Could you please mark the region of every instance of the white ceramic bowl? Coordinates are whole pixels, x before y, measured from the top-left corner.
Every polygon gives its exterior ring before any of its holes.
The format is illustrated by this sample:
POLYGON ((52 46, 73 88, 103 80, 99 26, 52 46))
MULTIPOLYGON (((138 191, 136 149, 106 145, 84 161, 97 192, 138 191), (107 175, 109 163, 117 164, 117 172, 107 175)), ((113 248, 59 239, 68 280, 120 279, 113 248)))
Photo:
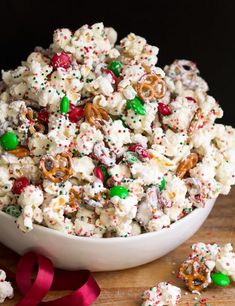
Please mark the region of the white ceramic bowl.
POLYGON ((15 218, 10 216, 5 213, 0 211, 0 242, 21 255, 28 251, 35 251, 50 258, 56 267, 71 270, 75 270, 84 268, 93 271, 107 271, 124 269, 133 267, 147 263, 156 259, 166 254, 177 247, 193 235, 204 222, 213 207, 215 200, 211 200, 206 203, 205 208, 198 208, 188 215, 170 226, 157 232, 145 233, 137 236, 124 238, 120 237, 114 238, 97 238, 81 237, 64 234, 59 232, 36 224, 30 233, 23 233, 17 229, 15 222, 15 218))

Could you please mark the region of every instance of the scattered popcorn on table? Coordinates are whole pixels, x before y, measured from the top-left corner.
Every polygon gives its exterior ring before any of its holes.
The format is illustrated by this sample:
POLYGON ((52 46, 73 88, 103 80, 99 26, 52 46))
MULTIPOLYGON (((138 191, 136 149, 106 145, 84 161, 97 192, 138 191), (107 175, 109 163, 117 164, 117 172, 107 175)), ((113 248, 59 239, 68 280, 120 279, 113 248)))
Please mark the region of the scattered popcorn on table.
POLYGON ((2 270, 0 270, 0 303, 4 303, 5 299, 8 298, 12 299, 14 295, 13 288, 10 282, 6 281, 6 273, 2 270))
POLYGON ((178 304, 181 298, 181 289, 168 283, 164 282, 160 282, 156 287, 153 287, 148 290, 145 291, 142 295, 142 299, 143 301, 141 305, 144 306, 174 306, 178 304))
MULTIPOLYGON (((150 45, 145 39, 131 32, 116 45, 117 33, 113 28, 105 28, 101 22, 91 26, 85 25, 75 31, 64 28, 55 30, 52 44, 46 49, 37 47, 20 66, 13 70, 2 71, 2 84, 0 94, 0 209, 17 218, 17 226, 24 232, 32 230, 35 223, 69 234, 90 237, 126 237, 159 230, 166 228, 198 207, 204 207, 209 199, 216 198, 220 193, 227 194, 235 181, 235 131, 232 127, 214 123, 216 119, 222 117, 223 112, 216 100, 207 93, 208 85, 202 78, 195 63, 187 60, 177 60, 163 70, 157 66, 159 47, 150 45)), ((234 269, 226 270, 225 258, 231 260, 232 252, 224 250, 222 259, 217 259, 216 268, 234 278, 234 269)), ((211 281, 206 266, 207 285, 211 281)))
POLYGON ((223 246, 216 244, 205 244, 200 242, 192 245, 192 251, 188 258, 181 264, 178 277, 185 281, 187 288, 194 293, 199 293, 213 283, 218 286, 223 287, 227 287, 230 283, 230 278, 235 282, 235 254, 232 247, 231 243, 228 243, 223 246))

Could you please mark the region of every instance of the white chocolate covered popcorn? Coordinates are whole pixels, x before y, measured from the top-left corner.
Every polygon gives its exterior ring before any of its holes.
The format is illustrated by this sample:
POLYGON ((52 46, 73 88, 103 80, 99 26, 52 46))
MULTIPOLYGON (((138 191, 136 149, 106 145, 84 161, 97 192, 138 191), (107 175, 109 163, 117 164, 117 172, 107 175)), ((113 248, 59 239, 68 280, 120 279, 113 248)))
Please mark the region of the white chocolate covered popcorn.
POLYGON ((33 229, 34 223, 68 234, 90 237, 123 237, 156 231, 166 228, 198 207, 204 207, 209 199, 216 198, 220 193, 227 194, 235 181, 235 130, 231 127, 215 123, 216 118, 222 118, 223 112, 215 98, 207 94, 208 86, 199 74, 196 64, 188 60, 177 60, 163 69, 157 66, 158 47, 150 45, 145 38, 131 33, 116 43, 117 34, 113 28, 105 28, 102 22, 90 26, 85 25, 74 31, 64 28, 55 30, 52 43, 46 50, 38 46, 18 68, 2 72, 0 99, 0 209, 8 213, 15 208, 18 227, 25 232, 33 229))
POLYGON ((176 306, 179 302, 181 298, 181 289, 168 283, 164 282, 160 282, 160 283, 146 291, 142 294, 142 306, 176 306))
POLYGON ((13 288, 10 282, 6 281, 6 274, 4 270, 0 270, 0 303, 4 303, 5 299, 8 298, 12 299, 14 295, 13 288))
POLYGON ((29 185, 23 190, 19 197, 18 202, 22 209, 22 213, 17 220, 17 224, 23 232, 24 231, 28 231, 32 230, 33 226, 33 221, 35 221, 39 223, 41 223, 43 219, 42 214, 41 208, 40 207, 43 202, 44 198, 43 197, 43 193, 41 189, 33 185, 29 185))

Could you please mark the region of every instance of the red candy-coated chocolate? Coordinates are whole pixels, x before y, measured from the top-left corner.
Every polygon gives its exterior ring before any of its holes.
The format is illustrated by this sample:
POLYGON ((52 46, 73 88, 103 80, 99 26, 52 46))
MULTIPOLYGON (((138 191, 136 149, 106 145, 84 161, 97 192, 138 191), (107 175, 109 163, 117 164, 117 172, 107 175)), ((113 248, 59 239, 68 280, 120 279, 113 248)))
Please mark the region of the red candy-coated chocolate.
POLYGON ((70 104, 70 110, 68 114, 69 118, 70 121, 74 123, 78 122, 79 120, 85 116, 85 114, 84 109, 80 107, 76 107, 72 104, 70 104))
POLYGON ((148 159, 150 158, 150 154, 148 153, 146 149, 145 150, 141 144, 133 144, 135 145, 131 145, 128 149, 128 151, 135 152, 141 160, 142 159, 148 159))
POLYGON ((37 118, 39 122, 45 124, 45 123, 47 124, 49 120, 49 114, 46 109, 42 109, 38 114, 38 117, 37 118))
POLYGON ((138 146, 136 149, 136 152, 139 158, 142 159, 150 159, 151 156, 150 155, 147 151, 148 150, 145 150, 142 146, 138 146))
POLYGON ((104 183, 104 175, 102 169, 99 167, 95 167, 94 170, 94 175, 99 179, 103 182, 101 183, 104 183))
POLYGON ((114 84, 117 82, 117 78, 113 72, 109 69, 105 69, 103 73, 106 75, 110 76, 111 79, 111 83, 114 84))
POLYGON ((62 53, 58 53, 53 56, 51 60, 51 65, 52 65, 54 69, 61 68, 68 69, 71 63, 71 59, 69 55, 67 53, 63 52, 62 53))
POLYGON ((169 106, 163 103, 159 103, 158 106, 158 110, 163 116, 167 116, 171 114, 171 111, 169 107, 167 107, 169 106))
POLYGON ((137 151, 135 150, 139 147, 143 147, 139 144, 133 144, 135 145, 131 145, 128 149, 128 151, 135 152, 137 151))
POLYGON ((12 192, 16 194, 20 194, 23 190, 26 187, 30 184, 28 179, 25 177, 19 177, 21 178, 17 178, 14 183, 12 188, 12 192))

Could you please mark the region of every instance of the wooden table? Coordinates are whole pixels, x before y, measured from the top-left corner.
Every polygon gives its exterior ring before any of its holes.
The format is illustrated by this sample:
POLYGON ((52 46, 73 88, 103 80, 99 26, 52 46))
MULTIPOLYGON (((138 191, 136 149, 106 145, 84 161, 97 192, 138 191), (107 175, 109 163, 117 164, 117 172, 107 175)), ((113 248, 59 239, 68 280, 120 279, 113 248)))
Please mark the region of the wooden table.
MULTIPOLYGON (((215 242, 223 244, 229 242, 235 243, 235 189, 234 187, 228 196, 222 196, 218 199, 215 207, 207 220, 200 230, 189 240, 172 252, 160 259, 140 267, 135 268, 123 271, 111 272, 93 273, 102 290, 101 294, 98 300, 95 304, 97 306, 131 306, 140 305, 140 294, 146 289, 161 281, 168 281, 182 288, 182 299, 180 305, 185 305, 192 306, 198 301, 194 298, 201 299, 196 296, 186 292, 182 282, 176 278, 177 269, 179 264, 186 258, 190 250, 190 245, 199 241, 210 243, 215 242)), ((206 298, 207 302, 211 306, 235 306, 235 284, 233 283, 229 288, 223 289, 216 287, 212 287, 202 294, 202 298, 206 298)), ((15 253, 1 245, 0 246, 0 263, 5 265, 13 271, 19 258, 15 253)), ((8 300, 3 304, 8 306, 15 305, 20 298, 19 294, 16 291, 14 300, 8 300)), ((47 299, 55 298, 63 295, 66 292, 51 292, 47 299)))

